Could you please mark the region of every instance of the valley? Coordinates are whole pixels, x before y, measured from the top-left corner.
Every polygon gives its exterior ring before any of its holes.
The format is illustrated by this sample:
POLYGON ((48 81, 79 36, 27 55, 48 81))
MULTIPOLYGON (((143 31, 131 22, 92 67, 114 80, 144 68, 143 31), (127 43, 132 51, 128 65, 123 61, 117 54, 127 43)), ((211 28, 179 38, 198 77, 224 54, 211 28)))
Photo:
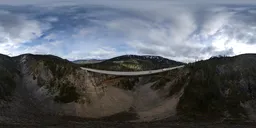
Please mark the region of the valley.
MULTIPOLYGON (((220 126, 230 125, 234 126, 241 125, 251 126, 256 119, 256 103, 255 99, 256 95, 256 83, 255 74, 256 54, 245 54, 232 57, 213 57, 209 59, 186 64, 174 61, 164 61, 158 57, 145 58, 149 60, 152 59, 152 63, 156 65, 151 67, 143 62, 138 61, 136 64, 141 66, 140 70, 132 68, 128 70, 120 68, 119 72, 126 71, 141 71, 158 69, 171 67, 186 65, 183 67, 168 71, 145 75, 131 76, 114 75, 97 73, 81 69, 81 64, 76 64, 67 60, 51 55, 39 55, 25 54, 15 57, 11 57, 4 55, 0 55, 0 69, 1 73, 0 80, 0 124, 7 125, 12 125, 19 124, 35 126, 42 124, 47 125, 53 125, 62 122, 62 125, 89 125, 95 126, 98 125, 114 125, 109 122, 116 122, 120 127, 124 125, 135 127, 139 125, 142 127, 163 125, 163 127, 173 126, 174 127, 182 127, 186 125, 193 127, 198 127, 193 122, 200 122, 202 127, 209 125, 209 122, 214 122, 220 126), (98 124, 93 122, 102 122, 98 124), (162 62, 164 66, 160 66, 162 62)), ((97 63, 97 69, 112 71, 113 67, 105 68, 108 65, 104 62, 113 63, 112 59, 97 63)), ((129 59, 141 60, 146 57, 130 56, 129 59)), ((117 61, 125 61, 122 58, 117 61)))

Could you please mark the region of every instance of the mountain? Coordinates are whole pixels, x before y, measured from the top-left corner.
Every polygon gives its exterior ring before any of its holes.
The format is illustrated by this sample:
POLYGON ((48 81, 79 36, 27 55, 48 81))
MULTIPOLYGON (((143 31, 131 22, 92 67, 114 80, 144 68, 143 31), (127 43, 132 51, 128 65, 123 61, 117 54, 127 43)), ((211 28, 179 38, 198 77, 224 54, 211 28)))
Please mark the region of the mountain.
MULTIPOLYGON (((223 122, 227 121, 235 123, 241 122, 256 121, 256 66, 256 54, 245 54, 232 57, 213 57, 209 59, 187 64, 184 68, 174 70, 153 75, 143 76, 135 76, 131 77, 107 75, 89 72, 81 69, 80 65, 58 57, 50 55, 39 55, 25 54, 15 57, 11 57, 4 55, 0 55, 0 110, 0 123, 11 124, 42 124, 50 124, 74 122, 78 122, 83 123, 92 120, 110 121, 109 123, 120 121, 129 121, 144 122, 161 120, 166 123, 183 121, 204 122, 214 121, 223 122)), ((122 58, 112 58, 110 62, 125 60, 122 58)), ((153 58, 159 62, 161 58, 153 58)), ((138 60, 143 60, 140 56, 138 60)), ((145 61, 150 57, 145 57, 145 61)))
POLYGON ((183 65, 184 63, 171 60, 158 56, 148 56, 130 55, 122 55, 124 56, 120 56, 109 59, 96 64, 85 64, 81 66, 85 67, 99 69, 105 70, 122 71, 137 71, 150 70, 166 68, 176 66, 183 65))
POLYGON ((212 118, 217 119, 219 118, 228 119, 244 120, 251 119, 256 120, 256 106, 255 108, 256 102, 255 98, 256 94, 256 54, 245 54, 233 57, 214 57, 208 60, 189 64, 184 70, 188 70, 189 71, 187 75, 182 77, 183 81, 179 84, 185 87, 184 92, 177 107, 177 114, 192 119, 196 118, 199 119, 208 119, 212 118))
POLYGON ((79 64, 87 64, 98 63, 103 61, 105 60, 91 59, 87 59, 83 60, 77 60, 73 61, 74 63, 79 64))

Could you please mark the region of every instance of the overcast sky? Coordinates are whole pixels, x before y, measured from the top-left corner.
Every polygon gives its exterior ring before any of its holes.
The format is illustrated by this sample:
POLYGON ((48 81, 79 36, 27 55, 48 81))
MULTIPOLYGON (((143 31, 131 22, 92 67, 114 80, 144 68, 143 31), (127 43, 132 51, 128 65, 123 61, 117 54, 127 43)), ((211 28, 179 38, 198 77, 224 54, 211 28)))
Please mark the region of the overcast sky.
POLYGON ((187 62, 203 59, 218 55, 235 55, 245 53, 256 53, 256 0, 155 0, 71 0, 0 0, 0 53, 13 56, 25 53, 46 54, 53 54, 70 60, 79 59, 89 59, 94 58, 99 59, 103 59, 125 54, 159 55, 175 60, 187 62))

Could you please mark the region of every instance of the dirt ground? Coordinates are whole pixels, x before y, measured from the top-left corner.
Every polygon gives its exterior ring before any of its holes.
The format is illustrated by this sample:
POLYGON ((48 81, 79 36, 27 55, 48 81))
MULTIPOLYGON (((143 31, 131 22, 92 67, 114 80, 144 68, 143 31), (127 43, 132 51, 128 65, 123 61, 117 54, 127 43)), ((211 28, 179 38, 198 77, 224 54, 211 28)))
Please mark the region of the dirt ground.
POLYGON ((217 123, 210 122, 204 123, 206 122, 190 122, 170 121, 166 121, 144 122, 131 122, 124 121, 102 120, 92 120, 84 119, 73 117, 44 117, 46 118, 41 118, 40 120, 18 121, 8 122, 10 123, 2 122, 0 124, 0 128, 53 128, 256 128, 256 122, 217 122, 217 123))
POLYGON ((40 127, 55 128, 255 128, 256 126, 256 124, 203 124, 183 123, 136 123, 118 122, 64 122, 60 124, 4 124, 0 125, 1 128, 16 128, 14 127, 21 128, 33 128, 37 127, 42 128, 40 127))

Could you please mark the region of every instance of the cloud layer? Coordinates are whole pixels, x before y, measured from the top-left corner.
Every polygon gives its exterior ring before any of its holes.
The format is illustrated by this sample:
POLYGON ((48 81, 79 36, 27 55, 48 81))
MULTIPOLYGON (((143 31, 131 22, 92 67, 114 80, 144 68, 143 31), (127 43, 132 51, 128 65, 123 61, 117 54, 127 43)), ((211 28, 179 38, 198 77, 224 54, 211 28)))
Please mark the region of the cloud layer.
POLYGON ((115 2, 110 0, 107 2, 97 0, 93 2, 87 1, 86 2, 78 0, 71 5, 69 1, 63 2, 53 2, 55 3, 47 6, 47 0, 42 1, 26 0, 22 3, 4 0, 0 2, 0 27, 0 53, 7 54, 12 56, 24 53, 54 54, 69 59, 104 58, 108 58, 124 54, 142 54, 159 55, 173 59, 187 62, 219 55, 235 55, 243 53, 255 53, 256 45, 256 9, 255 2, 248 0, 243 2, 235 1, 231 4, 229 0, 223 1, 215 1, 213 5, 211 1, 207 1, 195 0, 200 4, 195 4, 186 0, 178 1, 139 1, 133 2, 129 1, 115 2))

